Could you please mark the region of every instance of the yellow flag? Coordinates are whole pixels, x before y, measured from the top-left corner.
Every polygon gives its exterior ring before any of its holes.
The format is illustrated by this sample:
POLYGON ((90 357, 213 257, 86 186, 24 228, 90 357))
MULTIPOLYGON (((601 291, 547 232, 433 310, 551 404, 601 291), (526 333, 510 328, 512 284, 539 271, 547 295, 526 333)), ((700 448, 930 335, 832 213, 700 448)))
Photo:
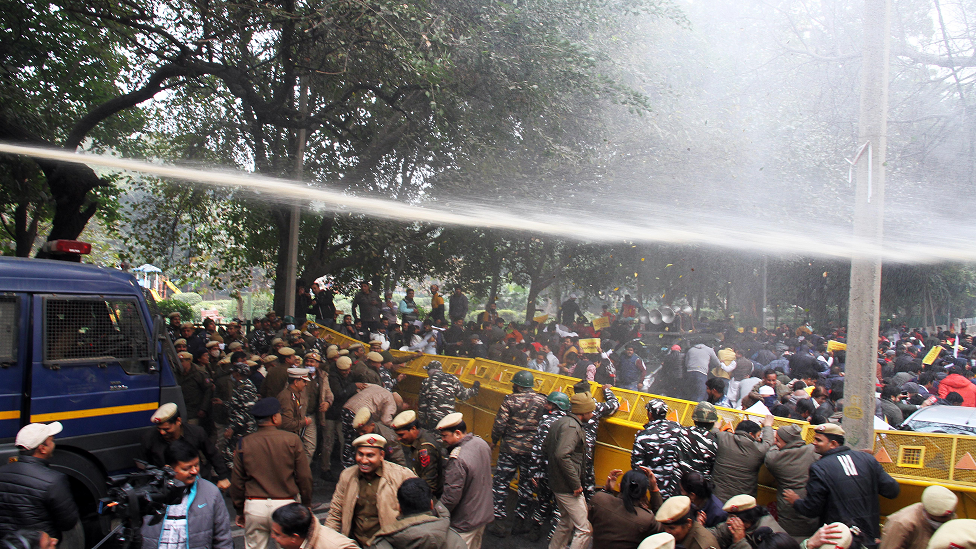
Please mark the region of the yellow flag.
POLYGON ((601 340, 598 338, 590 338, 586 339, 580 339, 579 342, 582 353, 598 353, 601 351, 600 346, 601 340))
POLYGON ((606 317, 600 316, 595 318, 592 322, 592 326, 594 330, 598 331, 603 329, 609 327, 610 323, 609 319, 606 317))
POLYGON ((936 345, 929 351, 923 359, 922 363, 925 365, 929 365, 933 364, 943 350, 943 347, 936 345))
POLYGON ((846 343, 831 340, 827 342, 827 352, 831 352, 839 350, 846 350, 847 346, 846 343))
POLYGON ((549 317, 549 315, 547 314, 545 315, 538 316, 533 318, 533 320, 541 324, 542 324, 546 323, 549 317))

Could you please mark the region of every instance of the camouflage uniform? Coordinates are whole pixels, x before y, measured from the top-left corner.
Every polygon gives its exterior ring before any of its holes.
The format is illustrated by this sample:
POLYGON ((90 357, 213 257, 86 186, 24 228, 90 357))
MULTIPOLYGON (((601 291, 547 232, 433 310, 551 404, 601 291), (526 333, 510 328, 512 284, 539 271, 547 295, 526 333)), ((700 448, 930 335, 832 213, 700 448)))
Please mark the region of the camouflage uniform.
POLYGON ((531 477, 537 481, 536 492, 538 499, 538 506, 532 516, 532 522, 539 527, 552 517, 558 523, 558 517, 554 517, 554 513, 558 513, 553 495, 548 485, 547 474, 547 462, 545 453, 543 449, 543 444, 549 432, 551 425, 567 414, 563 410, 556 408, 540 421, 531 456, 531 465, 530 469, 531 477))
POLYGON ((465 388, 455 375, 449 374, 438 368, 430 368, 428 372, 428 378, 422 381, 418 396, 418 423, 423 429, 434 430, 438 422, 447 415, 455 411, 455 400, 466 400, 478 394, 478 387, 465 388))
POLYGON ((259 398, 257 389, 251 380, 245 379, 235 387, 228 403, 228 428, 232 430, 232 436, 222 448, 222 455, 229 469, 232 465, 234 451, 240 438, 257 430, 256 422, 249 409, 259 398))
POLYGON ((592 418, 587 422, 583 424, 585 436, 586 452, 586 464, 582 481, 585 496, 588 501, 595 491, 594 460, 594 453, 600 419, 611 416, 619 409, 619 401, 613 392, 609 389, 604 389, 605 402, 597 402, 592 418))
POLYGON ((708 430, 693 425, 682 429, 683 433, 677 440, 678 467, 675 471, 673 482, 675 486, 680 486, 680 480, 686 472, 694 471, 699 472, 707 480, 711 480, 718 447, 717 440, 708 430))
POLYGON ((393 375, 391 371, 383 367, 379 367, 379 375, 382 383, 381 384, 384 388, 391 392, 397 391, 396 390, 398 383, 397 379, 393 375))
POLYGON ((515 512, 520 519, 525 520, 534 500, 533 489, 529 481, 532 467, 532 451, 539 425, 546 412, 546 396, 530 390, 509 394, 504 400, 496 416, 491 435, 493 445, 501 441, 501 445, 493 481, 494 512, 495 522, 504 521, 507 515, 506 501, 509 486, 517 471, 519 475, 518 490, 518 501, 515 512))
POLYGON ((673 480, 672 471, 677 467, 678 456, 675 441, 684 435, 681 426, 675 422, 665 419, 651 419, 635 437, 631 461, 632 468, 643 466, 647 467, 655 474, 661 495, 665 499, 680 494, 679 486, 673 480))

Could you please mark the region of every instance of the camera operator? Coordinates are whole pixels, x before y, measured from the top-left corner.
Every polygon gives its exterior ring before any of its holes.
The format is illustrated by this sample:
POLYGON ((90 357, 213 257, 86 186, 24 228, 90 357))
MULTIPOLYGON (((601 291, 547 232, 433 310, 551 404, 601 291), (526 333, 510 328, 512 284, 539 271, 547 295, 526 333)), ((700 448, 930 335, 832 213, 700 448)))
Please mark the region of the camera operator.
POLYGON ((14 442, 21 451, 16 461, 0 467, 0 526, 0 534, 6 534, 20 529, 39 530, 45 532, 49 537, 62 540, 61 547, 70 548, 81 548, 83 544, 78 510, 71 494, 68 477, 64 474, 50 468, 49 462, 55 449, 54 436, 62 431, 62 426, 58 421, 50 424, 32 423, 20 429, 14 442))
POLYGON ((180 504, 166 506, 163 520, 151 525, 153 517, 145 517, 141 531, 143 549, 233 549, 230 520, 221 492, 215 485, 199 477, 200 461, 196 447, 183 440, 178 439, 169 443, 164 453, 166 464, 174 470, 174 478, 187 486, 180 504))

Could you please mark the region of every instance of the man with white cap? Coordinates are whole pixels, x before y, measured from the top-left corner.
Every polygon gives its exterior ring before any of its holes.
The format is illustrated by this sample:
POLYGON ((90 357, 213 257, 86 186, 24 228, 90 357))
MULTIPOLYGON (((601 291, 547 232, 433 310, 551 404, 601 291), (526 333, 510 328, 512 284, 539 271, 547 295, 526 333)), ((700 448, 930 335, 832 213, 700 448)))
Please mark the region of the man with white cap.
POLYGON ((358 542, 361 546, 366 547, 377 532, 396 523, 400 511, 396 493, 404 480, 416 476, 408 468, 384 460, 386 439, 376 434, 365 434, 351 442, 355 450, 355 465, 346 468, 341 474, 334 491, 325 525, 358 542))
POLYGON ((758 506, 755 496, 740 494, 729 499, 722 508, 728 515, 727 520, 710 529, 719 543, 721 547, 729 549, 750 549, 758 545, 758 540, 754 537, 757 529, 765 527, 775 532, 786 533, 769 513, 765 506, 758 506))
POLYGON ((213 472, 216 476, 218 489, 225 490, 230 487, 228 463, 223 459, 203 428, 192 424, 184 424, 175 403, 165 403, 158 408, 150 418, 153 428, 146 433, 142 441, 141 458, 147 462, 158 467, 163 467, 167 465, 164 455, 168 444, 176 440, 184 440, 194 447, 207 463, 201 467, 200 476, 209 481, 213 472))
POLYGON ((955 518, 955 510, 959 499, 952 491, 940 485, 931 485, 922 492, 921 502, 910 505, 887 517, 883 529, 879 549, 925 549, 934 533, 947 522, 955 518))
POLYGON ((440 497, 442 490, 442 465, 440 441, 432 434, 418 425, 416 412, 412 410, 406 410, 395 417, 392 424, 393 430, 403 452, 406 466, 411 469, 422 479, 427 483, 435 497, 440 497))
POLYGON ((800 545, 801 549, 849 549, 853 544, 853 536, 851 530, 846 524, 839 522, 822 525, 809 539, 803 541, 800 545))
POLYGON ((976 549, 976 520, 970 519, 957 519, 948 522, 934 534, 929 543, 927 549, 976 549))
POLYGON ((814 449, 822 457, 810 467, 809 479, 806 496, 801 499, 793 490, 784 490, 783 498, 804 516, 817 517, 824 523, 850 521, 860 529, 865 539, 863 545, 868 548, 877 547, 880 521, 879 495, 892 499, 898 496, 901 486, 886 472, 871 454, 853 450, 844 445, 845 433, 841 425, 829 423, 815 426, 814 449))
POLYGON ((39 530, 45 532, 52 538, 64 540, 66 534, 74 529, 79 520, 79 513, 71 494, 68 477, 62 473, 51 469, 49 463, 55 448, 54 436, 63 430, 60 421, 48 424, 33 423, 21 428, 16 437, 15 444, 21 452, 16 460, 0 467, 0 518, 0 536, 20 529, 39 530))
POLYGON ((482 542, 485 526, 493 520, 492 476, 491 471, 491 449, 487 442, 472 433, 468 433, 462 413, 454 412, 443 417, 436 426, 442 442, 449 449, 449 456, 445 465, 443 491, 440 502, 451 512, 451 527, 460 534, 469 549, 480 549, 482 542))
POLYGON ((308 401, 305 389, 310 381, 309 372, 307 368, 287 368, 288 384, 282 391, 277 394, 277 398, 281 404, 282 423, 279 428, 296 434, 302 439, 306 454, 310 463, 315 452, 316 444, 315 423, 313 419, 307 415, 308 401), (306 436, 310 430, 312 436, 306 436))
POLYGON ((639 544, 637 549, 675 549, 675 537, 665 532, 661 532, 650 536, 646 538, 639 544))
POLYGON ((391 393, 379 385, 368 383, 363 375, 355 372, 350 376, 357 386, 357 393, 348 399, 344 405, 341 413, 343 433, 346 444, 343 455, 343 466, 348 467, 354 463, 354 451, 350 444, 356 438, 355 429, 352 424, 356 414, 361 408, 366 407, 373 413, 378 420, 385 425, 390 425, 397 409, 396 401, 391 393))
POLYGON ((686 549, 718 549, 719 545, 714 535, 697 521, 694 516, 695 512, 692 507, 690 498, 686 496, 677 496, 667 499, 657 512, 655 518, 663 527, 666 533, 671 534, 677 543, 681 544, 686 549))

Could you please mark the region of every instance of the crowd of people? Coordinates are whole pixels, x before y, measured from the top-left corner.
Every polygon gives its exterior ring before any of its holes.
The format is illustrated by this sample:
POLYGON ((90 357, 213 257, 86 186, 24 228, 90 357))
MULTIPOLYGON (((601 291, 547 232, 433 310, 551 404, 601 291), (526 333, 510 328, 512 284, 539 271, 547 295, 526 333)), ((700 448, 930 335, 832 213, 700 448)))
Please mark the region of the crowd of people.
MULTIPOLYGON (((238 320, 219 328, 212 320, 196 326, 170 314, 170 333, 180 364, 173 370, 185 404, 166 403, 155 412, 142 445, 145 462, 170 469, 187 487, 181 502, 143 525, 143 547, 157 549, 231 548, 230 521, 244 529, 246 549, 264 549, 271 539, 286 549, 349 547, 476 549, 496 539, 519 535, 534 543, 548 537, 550 549, 683 547, 724 549, 817 547, 920 548, 976 547, 975 521, 955 518, 956 494, 940 486, 927 487, 918 503, 891 515, 880 529, 879 497, 896 498, 900 488, 872 456, 846 447, 843 423, 844 352, 842 328, 820 336, 809 326, 725 333, 723 338, 675 339, 658 361, 640 342, 641 328, 633 306, 598 330, 587 324, 574 295, 562 306, 558 322, 521 324, 502 320, 492 304, 467 323, 468 301, 459 289, 444 300, 435 285, 429 313, 416 306, 411 291, 397 305, 389 294, 383 300, 363 282, 350 315, 339 324, 330 290, 312 285, 299 310, 352 339, 352 344, 330 345, 303 316, 280 318, 271 311, 246 333, 238 320), (455 403, 476 397, 481 385, 465 386, 437 360, 428 361, 416 402, 405 402, 397 390, 404 377, 397 367, 424 354, 491 358, 521 366, 497 412, 487 440, 473 433, 455 403), (689 427, 670 420, 667 402, 651 397, 646 406, 647 422, 632 442, 631 471, 613 470, 599 488, 594 477, 594 454, 600 421, 620 409, 614 386, 697 401, 689 427), (534 370, 578 378, 571 392, 537 393, 534 370), (311 488, 316 481, 335 483, 324 524, 315 515, 311 488), (758 504, 759 471, 764 465, 777 481, 777 501, 767 506, 758 504), (715 406, 757 410, 762 420, 723 425, 715 406), (815 439, 808 444, 796 423, 773 429, 776 416, 807 420, 815 426, 815 439), (583 352, 582 340, 599 338, 600 347, 583 352), (227 514, 224 496, 229 497, 236 516, 227 514)), ((895 427, 915 408, 942 402, 976 406, 969 355, 976 352, 968 335, 901 329, 879 339, 877 413, 895 427)), ((17 437, 21 459, 0 469, 0 531, 9 547, 30 538, 24 549, 59 538, 77 522, 77 509, 64 501, 67 479, 45 467, 61 425, 28 424, 17 437)))

